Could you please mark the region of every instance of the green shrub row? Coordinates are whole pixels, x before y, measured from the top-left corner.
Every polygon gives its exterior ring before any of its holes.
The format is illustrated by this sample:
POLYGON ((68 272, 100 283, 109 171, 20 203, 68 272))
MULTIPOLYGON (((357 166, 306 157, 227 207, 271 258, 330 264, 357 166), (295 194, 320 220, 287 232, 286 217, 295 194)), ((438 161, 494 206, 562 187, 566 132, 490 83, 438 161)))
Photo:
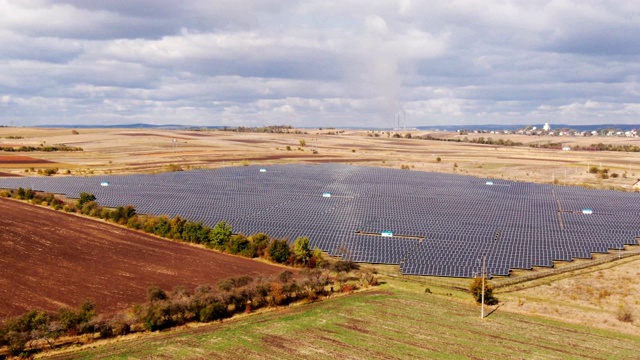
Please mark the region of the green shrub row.
POLYGON ((83 151, 82 147, 72 147, 64 145, 56 145, 52 146, 36 146, 38 147, 30 146, 26 146, 14 147, 10 146, 0 147, 0 151, 11 152, 37 152, 35 151, 44 152, 68 152, 83 151))
POLYGON ((192 322, 210 322, 227 318, 241 312, 248 313, 260 308, 281 306, 299 301, 314 300, 334 292, 334 281, 329 271, 338 271, 337 281, 340 286, 339 291, 350 292, 361 286, 373 286, 378 283, 372 271, 352 272, 358 266, 346 261, 339 261, 326 269, 306 269, 296 274, 287 269, 275 277, 262 277, 236 276, 219 281, 216 286, 202 285, 190 291, 183 287, 176 287, 169 293, 155 286, 147 289, 147 301, 122 312, 103 314, 98 314, 94 303, 89 301, 84 303, 76 309, 63 308, 56 312, 30 311, 21 316, 5 319, 0 325, 0 347, 6 347, 6 353, 12 356, 29 356, 38 351, 48 348, 55 348, 60 337, 87 334, 90 339, 98 338, 106 338, 128 334, 133 332, 162 330, 192 322), (345 283, 356 278, 360 283, 345 283))

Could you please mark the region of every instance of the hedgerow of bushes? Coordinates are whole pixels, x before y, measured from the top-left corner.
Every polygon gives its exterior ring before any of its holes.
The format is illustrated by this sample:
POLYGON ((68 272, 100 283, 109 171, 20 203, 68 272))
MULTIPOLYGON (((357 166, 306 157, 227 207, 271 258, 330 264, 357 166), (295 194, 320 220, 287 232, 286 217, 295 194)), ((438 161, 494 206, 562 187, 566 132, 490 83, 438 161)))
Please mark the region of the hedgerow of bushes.
POLYGON ((191 291, 183 287, 176 287, 169 293, 155 286, 147 289, 147 301, 124 311, 108 315, 98 313, 93 302, 87 301, 75 309, 64 308, 52 313, 43 311, 30 311, 21 316, 5 319, 0 325, 0 348, 4 346, 7 354, 14 356, 29 356, 35 352, 65 343, 63 336, 72 337, 86 334, 88 340, 124 335, 134 332, 162 330, 192 322, 209 322, 226 319, 240 312, 249 313, 260 308, 281 306, 300 301, 315 300, 336 291, 350 292, 361 286, 372 286, 377 284, 376 275, 371 271, 353 271, 359 269, 357 265, 349 261, 339 261, 323 269, 305 269, 297 274, 287 270, 274 277, 261 277, 238 276, 221 280, 216 286, 202 285, 191 291), (337 282, 339 289, 333 290, 337 282), (337 274, 332 276, 331 271, 337 274))
POLYGON ((82 147, 72 147, 65 145, 56 145, 52 146, 40 146, 36 147, 32 146, 26 146, 14 147, 10 146, 0 147, 0 151, 9 152, 37 152, 35 151, 42 152, 70 152, 83 151, 82 147))
POLYGON ((181 286, 168 293, 156 287, 148 289, 147 302, 111 316, 97 315, 94 302, 86 302, 76 309, 62 309, 55 313, 32 311, 18 317, 7 319, 0 325, 0 347, 5 347, 10 355, 24 355, 47 346, 53 348, 61 335, 74 336, 86 334, 103 338, 127 334, 134 331, 154 331, 194 322, 206 322, 221 320, 239 312, 247 312, 264 307, 286 305, 296 301, 309 299, 313 300, 334 291, 334 285, 338 286, 338 291, 349 292, 361 286, 372 286, 378 284, 375 272, 370 270, 358 271, 359 267, 351 261, 337 261, 332 264, 325 260, 318 249, 311 249, 309 239, 301 236, 291 245, 286 239, 271 238, 262 232, 248 237, 241 234, 233 234, 230 225, 222 221, 213 227, 179 217, 169 218, 165 216, 138 215, 132 205, 110 209, 99 206, 93 194, 81 193, 79 199, 73 203, 66 202, 49 193, 35 192, 31 189, 18 188, 14 190, 1 190, 0 196, 18 199, 64 211, 100 218, 166 238, 198 244, 224 252, 252 258, 259 257, 278 263, 305 268, 297 277, 288 269, 275 278, 239 276, 220 281, 215 288, 207 285, 198 287, 190 292, 181 286))
POLYGON ((119 206, 114 209, 105 208, 97 204, 95 195, 85 192, 81 193, 79 199, 73 203, 66 202, 49 193, 34 192, 30 189, 19 188, 15 190, 5 190, 0 192, 0 196, 30 201, 34 204, 48 206, 58 210, 81 214, 106 220, 134 229, 169 239, 197 244, 223 252, 239 255, 250 258, 261 258, 280 264, 313 268, 320 266, 325 262, 319 249, 311 249, 309 239, 303 236, 298 238, 291 244, 285 239, 272 238, 262 232, 248 236, 241 234, 233 234, 231 226, 223 221, 212 227, 205 225, 201 222, 187 220, 179 216, 173 217, 137 214, 134 205, 119 206))

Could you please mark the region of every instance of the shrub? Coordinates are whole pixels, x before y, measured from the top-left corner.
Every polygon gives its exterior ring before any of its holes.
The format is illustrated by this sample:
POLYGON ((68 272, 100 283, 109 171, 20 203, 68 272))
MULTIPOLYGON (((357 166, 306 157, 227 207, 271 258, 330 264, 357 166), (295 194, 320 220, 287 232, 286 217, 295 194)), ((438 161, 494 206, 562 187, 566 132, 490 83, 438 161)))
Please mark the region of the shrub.
POLYGON ((270 244, 270 240, 268 236, 264 233, 258 233, 250 236, 249 241, 251 242, 251 246, 257 256, 264 257, 266 251, 270 244))
POLYGON ((350 260, 340 260, 336 262, 332 265, 332 270, 338 272, 349 272, 352 270, 357 270, 360 268, 359 265, 350 260))
POLYGON ((280 282, 276 282, 271 283, 269 294, 270 292, 270 304, 273 306, 282 305, 285 301, 286 297, 283 290, 283 286, 280 282))
POLYGON ((166 171, 169 172, 178 172, 183 171, 183 168, 179 165, 171 163, 166 167, 166 171))
POLYGON ((210 231, 209 235, 209 239, 208 246, 221 250, 225 248, 230 239, 232 235, 232 229, 230 225, 223 221, 217 223, 214 228, 210 231))
POLYGON ((629 306, 625 304, 622 304, 618 306, 617 315, 617 319, 622 322, 632 323, 634 321, 633 314, 629 306))
POLYGON ((293 244, 296 261, 305 265, 306 265, 312 256, 312 251, 310 247, 310 241, 308 237, 298 237, 293 244))
POLYGON ((139 317, 144 326, 144 328, 150 331, 155 331, 170 327, 173 325, 170 315, 170 303, 166 301, 158 301, 149 303, 145 306, 138 308, 139 312, 139 317))
MULTIPOLYGON (((475 277, 472 281, 469 289, 472 295, 478 304, 482 302, 482 285, 483 279, 480 277, 475 277)), ((485 287, 484 296, 484 300, 485 304, 494 305, 498 303, 498 301, 493 295, 493 287, 485 277, 484 281, 485 287)))
POLYGON ((270 258, 274 261, 278 263, 284 263, 288 261, 291 255, 291 250, 288 243, 285 239, 277 240, 279 239, 274 239, 271 243, 268 251, 270 258))
POLYGON ((229 240, 226 248, 229 253, 234 254, 238 254, 251 248, 251 244, 249 240, 242 234, 233 235, 229 240))
POLYGON ((217 320, 221 320, 229 316, 227 305, 220 302, 215 302, 208 305, 202 309, 199 313, 199 322, 209 322, 217 320))
POLYGON ((96 199, 95 195, 85 192, 81 192, 78 199, 77 204, 78 208, 82 208, 84 204, 96 201, 96 199))
POLYGON ((355 286, 352 284, 343 284, 340 289, 341 292, 344 293, 350 293, 354 291, 355 290, 355 286))
POLYGON ((86 325, 96 316, 95 305, 92 301, 87 301, 75 310, 71 309, 60 309, 58 314, 61 331, 63 331, 71 335, 87 332, 92 330, 86 325))
POLYGON ((9 331, 5 336, 7 344, 9 354, 13 356, 19 356, 24 352, 27 342, 29 342, 30 338, 29 334, 23 332, 9 331))
POLYGON ((129 319, 123 314, 119 314, 112 318, 109 323, 112 331, 112 335, 117 336, 128 335, 131 331, 131 324, 129 319))
POLYGON ((158 301, 162 301, 168 299, 168 297, 166 293, 161 289, 157 286, 153 286, 147 289, 147 300, 150 302, 158 301))
POLYGON ((224 279, 218 282, 217 286, 220 291, 230 291, 237 288, 243 287, 251 283, 254 279, 249 276, 244 276, 230 277, 231 278, 224 279))
POLYGON ((110 322, 104 321, 100 321, 93 324, 94 329, 99 333, 101 338, 106 338, 114 336, 114 332, 110 322))
POLYGON ((46 176, 50 176, 58 173, 59 169, 57 168, 49 168, 42 170, 42 172, 41 173, 46 176))
POLYGON ((288 283, 293 278, 293 274, 291 271, 287 270, 284 271, 278 275, 278 279, 284 284, 288 283))

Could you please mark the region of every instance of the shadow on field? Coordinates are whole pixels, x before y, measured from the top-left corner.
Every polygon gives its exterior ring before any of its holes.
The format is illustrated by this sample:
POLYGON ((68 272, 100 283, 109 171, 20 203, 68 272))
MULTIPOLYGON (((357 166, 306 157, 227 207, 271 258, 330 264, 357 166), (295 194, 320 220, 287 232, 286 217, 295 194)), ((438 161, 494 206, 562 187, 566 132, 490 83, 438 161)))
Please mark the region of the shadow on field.
POLYGON ((486 315, 485 314, 485 318, 489 317, 490 316, 499 309, 502 305, 503 304, 500 304, 498 305, 486 315))

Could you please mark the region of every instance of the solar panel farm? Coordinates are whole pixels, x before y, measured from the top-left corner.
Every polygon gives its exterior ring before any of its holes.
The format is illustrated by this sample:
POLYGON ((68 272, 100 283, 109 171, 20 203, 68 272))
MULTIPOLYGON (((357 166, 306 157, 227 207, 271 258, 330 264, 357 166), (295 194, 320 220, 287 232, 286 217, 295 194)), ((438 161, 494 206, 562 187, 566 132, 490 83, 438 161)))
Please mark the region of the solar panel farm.
MULTIPOLYGON (((400 358, 433 357, 437 353, 474 358, 472 344, 439 343, 428 349, 413 343, 403 343, 403 349, 367 351, 347 338, 357 333, 385 332, 364 317, 360 331, 357 327, 323 341, 330 332, 320 324, 308 329, 324 350, 308 353, 316 345, 306 342, 283 353, 275 350, 272 335, 253 327, 253 321, 265 321, 284 329, 280 341, 293 341, 280 317, 321 321, 323 311, 359 312, 345 321, 352 323, 388 304, 412 303, 417 312, 426 316, 439 308, 462 314, 460 325, 488 335, 472 335, 463 330, 458 336, 480 339, 504 328, 517 334, 518 324, 529 324, 531 331, 574 327, 577 335, 568 342, 596 341, 587 335, 598 327, 603 337, 618 342, 618 353, 582 348, 515 346, 516 338, 503 339, 503 349, 481 349, 480 357, 518 358, 518 350, 533 357, 634 358, 632 349, 640 344, 640 330, 637 324, 640 266, 640 193, 632 191, 636 174, 640 174, 640 161, 634 153, 572 151, 419 140, 419 134, 404 138, 373 137, 369 131, 300 130, 294 133, 240 133, 209 131, 114 129, 58 130, 1 128, 0 146, 10 134, 12 145, 65 144, 83 151, 8 153, 0 157, 0 189, 29 189, 74 200, 89 192, 100 206, 111 209, 131 204, 138 214, 188 219, 212 228, 222 222, 229 224, 234 234, 250 235, 260 233, 290 242, 304 236, 331 261, 352 261, 378 274, 379 286, 286 310, 282 315, 268 312, 232 319, 229 324, 183 329, 185 337, 216 337, 240 327, 252 334, 248 343, 230 343, 218 349, 198 343, 177 349, 172 357, 230 357, 229 349, 243 349, 241 358, 261 358, 276 351, 279 358, 326 358, 349 351, 356 358, 400 358), (468 323, 478 307, 467 292, 472 279, 486 274, 499 301, 487 310, 491 315, 475 324, 468 323), (598 177, 604 168, 617 175, 609 178, 598 177), (602 287, 603 278, 617 286, 602 287)), ((13 316, 29 309, 54 311, 56 306, 73 307, 99 292, 101 308, 114 312, 144 300, 144 289, 152 285, 193 287, 235 275, 273 275, 287 268, 164 240, 106 223, 1 199, 3 212, 3 276, 0 282, 0 314, 13 316), (52 247, 46 231, 29 236, 28 217, 61 242, 84 250, 74 254, 52 247), (73 278, 74 268, 84 274, 101 273, 93 282, 73 278), (108 285, 129 272, 130 287, 108 285), (209 256, 215 264, 204 278, 200 275, 209 256), (144 253, 165 255, 134 257, 128 247, 144 253), (96 235, 71 230, 76 227, 96 229, 96 235), (42 286, 25 280, 45 277, 42 286), (41 257, 34 257, 30 247, 38 248, 41 257)), ((107 342, 92 352, 42 353, 59 358, 119 356, 151 357, 176 337, 162 335, 155 340, 142 338, 114 347, 107 342)), ((397 319, 411 333, 425 330, 420 326, 397 319)), ((456 134, 440 133, 441 138, 456 139, 456 134)), ((526 329, 518 336, 527 344, 526 329)), ((621 139, 604 139, 620 145, 621 139)), ((538 144, 550 140, 528 139, 538 144)), ((404 314, 400 307, 390 311, 404 314)))

